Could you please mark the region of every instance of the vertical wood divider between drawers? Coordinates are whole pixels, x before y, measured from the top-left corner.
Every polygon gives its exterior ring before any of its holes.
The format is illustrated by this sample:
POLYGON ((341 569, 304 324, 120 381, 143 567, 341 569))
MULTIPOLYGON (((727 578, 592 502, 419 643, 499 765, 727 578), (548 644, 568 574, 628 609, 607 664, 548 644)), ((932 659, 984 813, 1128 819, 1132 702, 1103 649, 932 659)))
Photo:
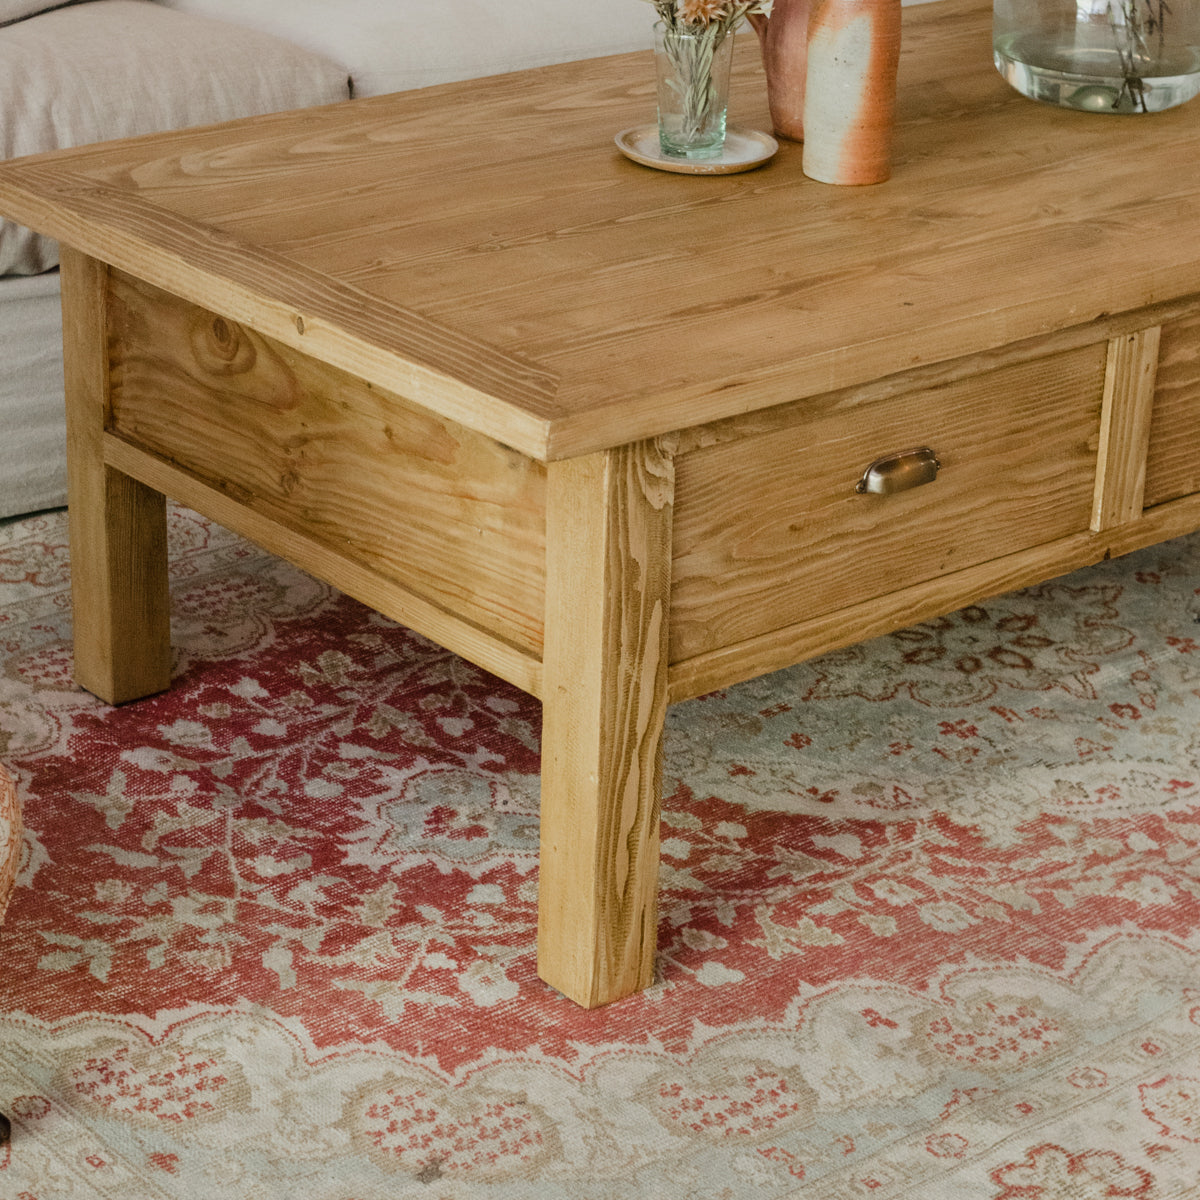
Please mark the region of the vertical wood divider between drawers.
POLYGON ((1143 512, 1148 447, 1158 365, 1161 325, 1132 332, 1109 340, 1091 530, 1099 532, 1139 519, 1143 512))

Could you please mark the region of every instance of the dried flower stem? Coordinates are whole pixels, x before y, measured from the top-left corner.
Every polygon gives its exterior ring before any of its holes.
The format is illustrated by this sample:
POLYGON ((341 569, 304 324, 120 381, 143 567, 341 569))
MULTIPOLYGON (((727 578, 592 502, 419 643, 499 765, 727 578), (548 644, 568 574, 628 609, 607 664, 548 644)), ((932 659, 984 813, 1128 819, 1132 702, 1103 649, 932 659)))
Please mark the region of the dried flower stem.
POLYGON ((1144 79, 1161 58, 1163 51, 1165 19, 1170 10, 1166 0, 1120 0, 1120 4, 1108 0, 1108 20, 1122 70, 1123 83, 1113 107, 1118 109, 1127 103, 1131 108, 1146 112, 1147 108, 1144 79), (1150 40, 1157 37, 1157 54, 1151 50, 1150 40))

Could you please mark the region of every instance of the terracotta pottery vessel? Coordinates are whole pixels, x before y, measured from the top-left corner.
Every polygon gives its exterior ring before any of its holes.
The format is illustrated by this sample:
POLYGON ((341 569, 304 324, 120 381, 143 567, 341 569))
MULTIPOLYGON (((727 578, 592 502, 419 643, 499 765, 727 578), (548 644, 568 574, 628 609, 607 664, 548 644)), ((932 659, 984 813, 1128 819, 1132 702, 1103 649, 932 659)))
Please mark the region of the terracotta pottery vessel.
POLYGON ((901 24, 900 0, 813 0, 808 32, 805 108, 805 143, 801 168, 808 177, 831 184, 855 185, 878 183, 890 177, 901 24))
POLYGON ((803 140, 807 41, 811 0, 774 0, 770 17, 755 13, 747 18, 759 36, 767 82, 769 108, 775 136, 797 141, 803 140))

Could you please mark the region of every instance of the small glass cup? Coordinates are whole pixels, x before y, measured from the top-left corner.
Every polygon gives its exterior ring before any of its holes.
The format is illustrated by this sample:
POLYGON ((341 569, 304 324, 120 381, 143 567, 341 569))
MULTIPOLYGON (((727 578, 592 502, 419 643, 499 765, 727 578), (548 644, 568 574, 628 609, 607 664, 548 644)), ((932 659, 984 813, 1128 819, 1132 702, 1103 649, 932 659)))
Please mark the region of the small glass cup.
POLYGON ((663 155, 693 160, 712 160, 720 157, 724 148, 732 50, 734 36, 731 30, 719 38, 715 24, 707 27, 670 27, 659 21, 654 27, 657 76, 658 123, 660 145, 663 155))

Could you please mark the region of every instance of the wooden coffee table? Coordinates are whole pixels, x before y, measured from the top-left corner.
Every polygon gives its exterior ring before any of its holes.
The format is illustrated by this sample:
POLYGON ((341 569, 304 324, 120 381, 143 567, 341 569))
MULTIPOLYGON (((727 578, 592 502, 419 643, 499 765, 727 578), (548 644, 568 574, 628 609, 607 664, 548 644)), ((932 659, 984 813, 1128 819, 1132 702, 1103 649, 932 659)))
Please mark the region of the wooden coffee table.
MULTIPOLYGON (((654 115, 650 55, 618 57, 16 161, 0 167, 0 209, 62 241, 77 680, 109 702, 127 701, 169 686, 164 494, 175 497, 542 699, 544 706, 539 955, 542 978, 586 1006, 616 999, 651 981, 655 943, 661 741, 666 704, 1200 527, 1200 107, 1112 120, 1040 107, 1011 92, 990 67, 990 5, 951 0, 907 10, 894 179, 878 188, 838 189, 805 180, 794 144, 757 172, 704 179, 652 171, 620 157, 612 136, 654 115)), ((737 52, 734 122, 766 129, 765 95, 752 38, 737 52)))

